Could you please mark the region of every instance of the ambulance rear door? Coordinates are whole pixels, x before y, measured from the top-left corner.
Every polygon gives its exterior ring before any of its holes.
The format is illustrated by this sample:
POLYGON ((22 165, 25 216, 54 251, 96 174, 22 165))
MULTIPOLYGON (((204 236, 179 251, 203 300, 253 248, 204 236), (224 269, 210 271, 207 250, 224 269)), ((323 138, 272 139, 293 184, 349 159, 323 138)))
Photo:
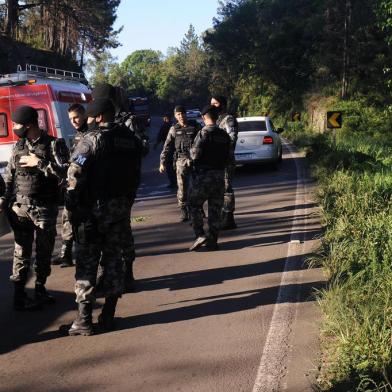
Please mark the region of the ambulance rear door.
POLYGON ((11 110, 10 109, 11 104, 10 101, 10 87, 6 86, 4 87, 0 87, 0 173, 3 173, 11 155, 12 148, 14 141, 12 130, 11 110))
POLYGON ((72 125, 69 119, 68 110, 71 105, 77 103, 81 104, 86 107, 86 105, 91 99, 91 94, 89 89, 85 86, 74 86, 70 84, 69 85, 51 86, 53 97, 52 108, 55 118, 56 127, 58 136, 65 139, 69 147, 72 147, 75 134, 75 130, 72 125))

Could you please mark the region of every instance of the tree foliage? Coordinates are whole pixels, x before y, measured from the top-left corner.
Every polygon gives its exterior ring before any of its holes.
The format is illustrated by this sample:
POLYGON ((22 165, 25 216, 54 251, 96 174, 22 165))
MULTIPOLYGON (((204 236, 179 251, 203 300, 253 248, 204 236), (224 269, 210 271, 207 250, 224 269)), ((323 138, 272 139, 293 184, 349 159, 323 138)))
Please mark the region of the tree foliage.
POLYGON ((83 66, 85 52, 96 55, 104 49, 119 46, 116 37, 119 31, 114 31, 112 27, 116 18, 116 12, 121 0, 87 0, 83 1, 73 0, 7 0, 3 6, 3 31, 8 37, 31 44, 41 49, 47 49, 62 55, 75 59, 79 58, 83 66))
POLYGON ((90 82, 94 85, 101 81, 106 81, 123 87, 131 95, 148 96, 152 102, 164 109, 168 109, 179 103, 194 107, 204 105, 209 96, 210 72, 209 57, 200 39, 195 32, 194 28, 191 24, 178 48, 171 48, 166 57, 161 52, 152 50, 138 50, 130 54, 120 63, 116 63, 112 57, 107 53, 102 54, 97 61, 89 61, 91 76, 90 82))
MULTIPOLYGON (((225 87, 239 94, 244 81, 257 80, 259 86, 263 88, 266 94, 275 94, 274 105, 276 110, 301 107, 303 95, 312 90, 327 89, 329 94, 338 94, 345 98, 360 93, 367 93, 374 101, 383 101, 388 95, 385 86, 385 71, 391 52, 386 43, 388 27, 379 25, 380 18, 379 5, 383 3, 383 17, 388 20, 385 8, 388 1, 372 0, 300 0, 289 2, 282 0, 227 0, 220 2, 218 17, 214 21, 214 29, 209 30, 205 36, 205 42, 211 54, 216 75, 224 75, 225 87), (375 86, 369 93, 369 85, 375 86)), ((257 85, 253 85, 253 91, 257 93, 257 85)), ((388 9, 392 14, 392 8, 390 3, 388 9)))
POLYGON ((392 0, 220 0, 213 27, 202 34, 202 39, 196 35, 194 27, 190 26, 177 48, 170 48, 166 56, 150 50, 136 51, 120 64, 111 66, 109 78, 125 87, 132 93, 147 95, 156 102, 166 107, 179 102, 193 106, 200 106, 208 102, 212 91, 227 96, 232 107, 242 113, 268 113, 273 114, 291 110, 300 110, 307 94, 314 92, 348 98, 358 95, 366 95, 368 102, 381 106, 389 103, 388 79, 392 79, 390 66, 392 35, 392 0))

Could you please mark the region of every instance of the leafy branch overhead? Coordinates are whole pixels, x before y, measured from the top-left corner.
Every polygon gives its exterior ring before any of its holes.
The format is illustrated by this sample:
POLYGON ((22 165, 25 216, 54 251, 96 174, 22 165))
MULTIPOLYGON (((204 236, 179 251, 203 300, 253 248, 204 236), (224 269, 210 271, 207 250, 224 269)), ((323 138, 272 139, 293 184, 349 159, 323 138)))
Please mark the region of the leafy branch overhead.
POLYGON ((4 33, 10 38, 30 44, 40 49, 46 49, 65 56, 80 60, 81 65, 83 65, 85 53, 88 52, 95 55, 107 48, 113 48, 119 45, 116 37, 121 30, 113 31, 113 25, 116 19, 116 12, 121 0, 51 0, 35 1, 7 0, 3 7, 3 11, 0 15, 4 33))

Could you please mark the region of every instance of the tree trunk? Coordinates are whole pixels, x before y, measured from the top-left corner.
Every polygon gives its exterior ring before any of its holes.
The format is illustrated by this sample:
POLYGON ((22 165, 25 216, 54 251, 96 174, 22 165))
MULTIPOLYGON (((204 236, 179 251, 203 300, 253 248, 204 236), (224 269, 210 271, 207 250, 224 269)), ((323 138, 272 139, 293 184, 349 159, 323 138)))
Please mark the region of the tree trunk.
POLYGON ((352 7, 351 0, 345 0, 345 11, 344 34, 343 57, 343 71, 342 75, 341 98, 346 100, 348 93, 348 88, 349 84, 348 75, 350 58, 349 47, 349 34, 351 23, 352 7))
POLYGON ((84 65, 84 58, 85 46, 85 42, 84 31, 81 36, 82 40, 81 48, 80 59, 80 68, 83 69, 84 65))
POLYGON ((7 37, 11 38, 15 38, 16 29, 18 22, 19 12, 19 1, 17 0, 6 0, 7 8, 5 22, 5 33, 7 37))

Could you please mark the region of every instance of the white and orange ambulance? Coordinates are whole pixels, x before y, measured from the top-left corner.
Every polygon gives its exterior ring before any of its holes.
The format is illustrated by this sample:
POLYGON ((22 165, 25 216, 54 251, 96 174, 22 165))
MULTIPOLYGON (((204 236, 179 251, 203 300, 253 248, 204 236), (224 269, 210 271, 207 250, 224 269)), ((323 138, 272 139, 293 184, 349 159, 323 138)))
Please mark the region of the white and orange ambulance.
POLYGON ((23 70, 19 65, 16 73, 0 76, 0 174, 4 171, 11 154, 13 144, 19 139, 13 134, 11 114, 18 106, 27 105, 34 107, 39 112, 39 126, 53 136, 64 138, 68 145, 72 144, 75 132, 68 118, 68 107, 74 103, 87 104, 91 99, 91 92, 87 85, 87 81, 82 73, 73 72, 46 67, 28 64, 23 70))

